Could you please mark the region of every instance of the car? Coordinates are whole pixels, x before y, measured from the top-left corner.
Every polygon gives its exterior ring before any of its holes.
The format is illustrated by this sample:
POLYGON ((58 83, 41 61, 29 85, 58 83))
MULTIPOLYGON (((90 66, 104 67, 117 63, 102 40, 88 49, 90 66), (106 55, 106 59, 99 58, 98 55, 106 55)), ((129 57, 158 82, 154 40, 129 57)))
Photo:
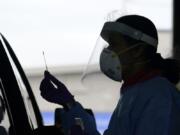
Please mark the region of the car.
MULTIPOLYGON (((60 127, 55 125, 47 126, 44 125, 40 110, 35 98, 29 82, 19 61, 10 45, 6 39, 1 33, 0 35, 0 135, 50 135, 48 134, 55 135, 64 135, 63 131, 60 127)), ((57 117, 58 118, 56 122, 60 119, 57 117)), ((58 114, 54 115, 58 116, 58 114)))

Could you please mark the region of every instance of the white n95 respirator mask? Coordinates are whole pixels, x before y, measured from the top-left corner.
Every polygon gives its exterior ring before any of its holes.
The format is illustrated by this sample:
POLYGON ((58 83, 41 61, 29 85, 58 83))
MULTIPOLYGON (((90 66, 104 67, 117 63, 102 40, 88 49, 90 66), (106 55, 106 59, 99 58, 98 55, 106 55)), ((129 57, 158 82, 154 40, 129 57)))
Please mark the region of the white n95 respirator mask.
POLYGON ((121 82, 122 80, 122 75, 120 60, 117 54, 113 51, 106 48, 104 48, 100 56, 100 68, 103 73, 107 76, 113 80, 121 82))

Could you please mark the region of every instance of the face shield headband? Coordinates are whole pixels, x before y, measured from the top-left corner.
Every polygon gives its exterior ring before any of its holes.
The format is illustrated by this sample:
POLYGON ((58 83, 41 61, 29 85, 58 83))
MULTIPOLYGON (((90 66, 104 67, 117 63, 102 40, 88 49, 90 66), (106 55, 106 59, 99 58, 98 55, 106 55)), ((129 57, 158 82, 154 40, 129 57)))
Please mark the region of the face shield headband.
POLYGON ((103 27, 102 31, 101 32, 101 36, 104 40, 108 42, 108 39, 111 32, 117 32, 130 37, 134 39, 142 41, 149 44, 150 45, 151 45, 156 48, 157 48, 158 41, 154 38, 140 31, 125 24, 117 22, 106 22, 103 27))

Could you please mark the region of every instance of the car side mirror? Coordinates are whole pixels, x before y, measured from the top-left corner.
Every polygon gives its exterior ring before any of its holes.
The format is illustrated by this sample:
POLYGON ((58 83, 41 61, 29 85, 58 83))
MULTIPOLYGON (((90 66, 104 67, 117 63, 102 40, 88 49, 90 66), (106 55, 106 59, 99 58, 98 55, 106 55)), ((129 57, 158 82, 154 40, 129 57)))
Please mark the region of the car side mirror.
POLYGON ((61 127, 62 128, 64 133, 67 134, 69 129, 68 130, 69 125, 68 127, 69 124, 67 120, 65 114, 66 116, 66 111, 62 108, 57 108, 55 109, 54 120, 54 125, 57 127, 61 127))
POLYGON ((62 125, 63 119, 62 121, 63 117, 62 119, 63 116, 63 113, 65 113, 64 109, 62 108, 57 108, 55 109, 54 120, 54 124, 58 127, 62 125))
POLYGON ((63 129, 62 125, 62 121, 61 116, 62 118, 62 113, 63 109, 61 108, 57 108, 55 111, 55 116, 54 114, 55 118, 54 117, 55 121, 54 125, 47 126, 43 126, 39 127, 38 128, 34 130, 34 133, 38 135, 65 135, 64 129, 63 129))
MULTIPOLYGON (((57 127, 62 127, 65 133, 68 133, 69 127, 71 124, 67 121, 66 117, 67 119, 66 112, 63 108, 56 108, 54 118, 56 128, 57 127)), ((94 114, 92 110, 90 109, 85 109, 86 112, 94 118, 95 121, 95 119, 94 114)))

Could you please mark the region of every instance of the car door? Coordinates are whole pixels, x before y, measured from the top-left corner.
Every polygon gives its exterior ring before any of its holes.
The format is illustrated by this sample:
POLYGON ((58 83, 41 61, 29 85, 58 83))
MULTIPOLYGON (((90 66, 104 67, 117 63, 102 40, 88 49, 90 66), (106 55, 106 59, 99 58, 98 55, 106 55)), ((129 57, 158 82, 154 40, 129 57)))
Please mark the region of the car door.
POLYGON ((16 135, 20 134, 24 135, 25 133, 26 135, 33 134, 34 129, 36 129, 42 126, 43 126, 42 118, 37 104, 35 99, 31 88, 24 72, 14 52, 8 42, 3 35, 1 35, 0 46, 0 79, 1 79, 4 90, 9 106, 9 110, 10 110, 13 123, 16 135))

